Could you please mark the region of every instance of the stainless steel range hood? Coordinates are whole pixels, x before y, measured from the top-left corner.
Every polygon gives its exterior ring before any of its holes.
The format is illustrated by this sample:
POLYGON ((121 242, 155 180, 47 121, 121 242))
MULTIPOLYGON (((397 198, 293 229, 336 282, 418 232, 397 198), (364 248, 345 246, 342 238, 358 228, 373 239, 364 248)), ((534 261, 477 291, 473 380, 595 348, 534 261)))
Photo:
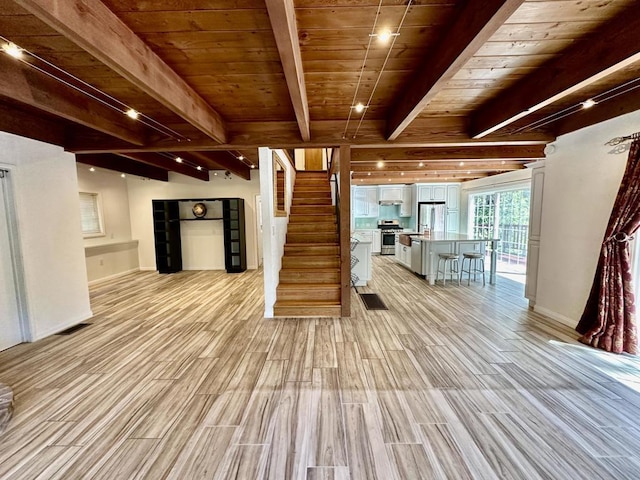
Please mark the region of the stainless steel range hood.
POLYGON ((403 203, 402 200, 398 199, 399 200, 381 200, 379 201, 379 205, 384 206, 401 205, 403 203))

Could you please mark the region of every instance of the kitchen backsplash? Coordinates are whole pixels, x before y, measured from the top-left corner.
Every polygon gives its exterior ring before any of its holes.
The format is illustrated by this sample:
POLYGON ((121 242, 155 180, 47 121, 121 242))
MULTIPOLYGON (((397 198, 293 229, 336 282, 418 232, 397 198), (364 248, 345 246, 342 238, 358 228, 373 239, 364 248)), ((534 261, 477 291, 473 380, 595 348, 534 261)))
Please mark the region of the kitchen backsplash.
POLYGON ((402 228, 415 228, 415 217, 408 217, 396 218, 385 216, 387 217, 381 217, 375 218, 355 218, 355 229, 373 229, 378 228, 378 222, 382 220, 391 220, 398 219, 399 223, 402 228))

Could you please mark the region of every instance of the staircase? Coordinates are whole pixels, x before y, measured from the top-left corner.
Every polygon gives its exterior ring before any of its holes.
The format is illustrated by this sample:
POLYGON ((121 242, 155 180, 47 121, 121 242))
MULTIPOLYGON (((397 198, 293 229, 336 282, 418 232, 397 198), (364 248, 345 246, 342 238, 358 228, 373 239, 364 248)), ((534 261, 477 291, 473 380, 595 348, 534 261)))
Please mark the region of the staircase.
POLYGON ((338 317, 341 313, 340 284, 340 251, 335 208, 331 203, 331 193, 327 173, 323 171, 298 171, 296 175, 284 253, 274 308, 274 315, 280 317, 338 317))

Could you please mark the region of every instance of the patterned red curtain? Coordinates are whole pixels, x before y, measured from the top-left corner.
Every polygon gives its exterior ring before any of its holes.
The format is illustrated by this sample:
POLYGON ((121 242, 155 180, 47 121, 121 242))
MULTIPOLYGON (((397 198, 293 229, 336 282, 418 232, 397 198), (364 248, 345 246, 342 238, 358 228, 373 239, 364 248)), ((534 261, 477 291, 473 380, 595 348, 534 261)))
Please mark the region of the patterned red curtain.
POLYGON ((583 313, 576 330, 582 334, 578 341, 611 352, 636 354, 638 345, 635 309, 634 291, 631 272, 632 268, 629 247, 629 241, 640 226, 640 141, 636 139, 631 146, 626 168, 614 205, 601 250, 598 264, 592 288, 583 313))

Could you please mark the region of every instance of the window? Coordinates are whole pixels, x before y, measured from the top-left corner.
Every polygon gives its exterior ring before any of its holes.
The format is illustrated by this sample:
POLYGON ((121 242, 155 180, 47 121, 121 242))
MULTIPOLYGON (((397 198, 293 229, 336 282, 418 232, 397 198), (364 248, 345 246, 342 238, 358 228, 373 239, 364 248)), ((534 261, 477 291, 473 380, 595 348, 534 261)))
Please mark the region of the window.
POLYGON ((103 225, 100 206, 99 197, 97 193, 92 193, 80 192, 80 207, 82 231, 84 237, 95 237, 104 235, 103 225))

